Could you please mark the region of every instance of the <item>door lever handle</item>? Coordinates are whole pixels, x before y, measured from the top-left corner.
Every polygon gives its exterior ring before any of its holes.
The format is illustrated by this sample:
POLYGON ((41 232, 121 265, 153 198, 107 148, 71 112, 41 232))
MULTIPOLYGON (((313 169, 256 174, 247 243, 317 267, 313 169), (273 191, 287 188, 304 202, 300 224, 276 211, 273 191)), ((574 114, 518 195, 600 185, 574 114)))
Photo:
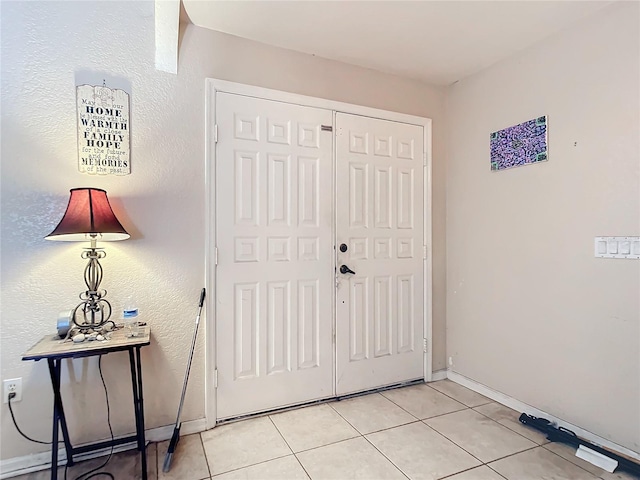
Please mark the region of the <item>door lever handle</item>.
POLYGON ((356 272, 352 270, 346 265, 341 265, 340 268, 340 273, 344 274, 348 273, 352 274, 356 274, 356 272))

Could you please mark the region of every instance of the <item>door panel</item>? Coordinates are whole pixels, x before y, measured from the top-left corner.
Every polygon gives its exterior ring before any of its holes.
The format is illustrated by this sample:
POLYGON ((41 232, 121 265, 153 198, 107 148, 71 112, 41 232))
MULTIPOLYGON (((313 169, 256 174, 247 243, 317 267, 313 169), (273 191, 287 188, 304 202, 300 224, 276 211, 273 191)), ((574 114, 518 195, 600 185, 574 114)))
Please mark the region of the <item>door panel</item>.
POLYGON ((346 114, 336 113, 336 244, 346 243, 347 252, 336 251, 337 262, 336 325, 336 394, 341 395, 423 377, 424 291, 422 247, 424 239, 423 184, 423 127, 346 114), (340 265, 348 265, 356 274, 340 273, 340 265))
POLYGON ((333 125, 333 111, 231 94, 216 93, 216 121, 219 129, 216 150, 216 243, 218 250, 216 277, 216 362, 218 371, 217 414, 218 420, 383 386, 423 377, 424 291, 422 247, 424 242, 423 127, 352 115, 336 113, 336 134, 321 129, 321 125, 333 125), (340 265, 348 265, 356 274, 340 273, 340 265), (337 212, 332 211, 334 177, 337 212), (333 247, 345 243, 346 253, 333 247), (335 161, 332 156, 334 137, 336 142, 335 161))
POLYGON ((332 339, 334 271, 332 203, 325 193, 332 191, 332 132, 321 131, 321 125, 332 125, 331 111, 223 93, 216 93, 216 121, 219 129, 216 154, 217 204, 216 222, 218 257, 216 280, 217 287, 216 350, 218 374, 217 417, 221 419, 333 396, 333 354, 332 339))

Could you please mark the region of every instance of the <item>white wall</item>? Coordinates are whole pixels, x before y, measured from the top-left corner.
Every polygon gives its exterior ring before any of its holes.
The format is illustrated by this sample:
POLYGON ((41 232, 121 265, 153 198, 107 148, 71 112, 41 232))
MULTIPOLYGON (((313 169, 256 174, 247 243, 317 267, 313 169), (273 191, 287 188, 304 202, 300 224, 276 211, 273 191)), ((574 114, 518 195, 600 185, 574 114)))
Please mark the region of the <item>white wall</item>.
MULTIPOLYGON (((433 118, 434 324, 434 370, 445 367, 444 319, 445 313, 444 92, 420 83, 259 44, 188 25, 181 41, 178 76, 154 70, 154 6, 152 2, 2 2, 1 288, 1 378, 23 377, 23 401, 14 408, 24 430, 38 439, 50 439, 52 393, 45 363, 21 362, 20 357, 37 339, 54 331, 57 312, 73 307, 82 288, 81 244, 43 241, 64 213, 70 187, 93 186, 106 189, 119 219, 132 235, 129 241, 106 244, 104 285, 117 313, 127 292, 136 294, 141 312, 153 329, 152 346, 142 349, 147 428, 171 424, 175 417, 200 289, 204 280, 205 223, 204 146, 205 78, 212 77, 433 118), (111 88, 123 88, 131 94, 131 176, 122 177, 92 177, 77 173, 75 86, 82 83, 100 84, 104 78, 111 88)), ((94 360, 64 362, 63 387, 73 442, 93 441, 108 436, 101 385, 94 360)), ((112 421, 117 435, 134 429, 127 357, 123 353, 106 356, 103 363, 112 406, 112 421)), ((190 379, 183 421, 204 417, 204 339, 201 335, 190 379)), ((15 433, 6 407, 1 406, 1 459, 47 450, 45 446, 28 443, 15 433)))
POLYGON ((594 236, 640 235, 640 11, 638 2, 620 2, 604 9, 599 14, 509 60, 454 85, 448 92, 447 187, 447 355, 453 356, 454 371, 640 453, 640 261, 594 258, 594 236), (543 115, 549 115, 549 162, 497 172, 490 172, 489 133, 543 115))

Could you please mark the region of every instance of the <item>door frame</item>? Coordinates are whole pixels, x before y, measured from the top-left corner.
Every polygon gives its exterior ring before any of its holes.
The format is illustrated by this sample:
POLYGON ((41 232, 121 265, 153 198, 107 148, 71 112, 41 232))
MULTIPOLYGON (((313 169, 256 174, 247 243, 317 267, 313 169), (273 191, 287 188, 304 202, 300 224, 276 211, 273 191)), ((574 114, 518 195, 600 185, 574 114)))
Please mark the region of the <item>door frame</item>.
MULTIPOLYGON (((217 205, 216 176, 216 139, 214 133, 216 122, 216 92, 222 92, 305 106, 332 110, 335 124, 335 113, 340 112, 422 126, 424 138, 423 178, 424 184, 423 209, 424 215, 424 246, 426 253, 423 263, 424 295, 424 312, 423 325, 426 342, 423 365, 424 381, 431 381, 432 373, 432 216, 431 208, 432 192, 432 120, 428 118, 291 93, 211 78, 206 78, 205 83, 205 285, 207 291, 205 321, 205 417, 207 429, 213 428, 217 422, 216 388, 214 374, 216 367, 216 325, 217 319, 216 300, 216 253, 214 243, 217 234, 215 216, 217 205)), ((335 202, 335 168, 334 169, 332 209, 335 202)), ((333 161, 335 166, 335 141, 333 151, 333 161)), ((335 357, 333 367, 335 375, 335 357)), ((335 335, 335 324, 332 328, 335 335)))

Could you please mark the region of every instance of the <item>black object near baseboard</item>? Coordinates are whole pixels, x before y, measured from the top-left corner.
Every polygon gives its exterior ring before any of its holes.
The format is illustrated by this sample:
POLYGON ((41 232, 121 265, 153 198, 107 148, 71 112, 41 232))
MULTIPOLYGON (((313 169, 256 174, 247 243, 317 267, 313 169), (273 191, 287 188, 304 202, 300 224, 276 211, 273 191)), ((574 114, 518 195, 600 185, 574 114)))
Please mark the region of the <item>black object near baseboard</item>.
POLYGON ((618 462, 618 469, 631 473, 640 477, 640 464, 639 464, 585 440, 580 438, 572 431, 562 427, 557 427, 549 420, 522 413, 518 420, 524 424, 530 426, 546 434, 549 441, 564 443, 576 448, 583 446, 597 452, 618 462))

